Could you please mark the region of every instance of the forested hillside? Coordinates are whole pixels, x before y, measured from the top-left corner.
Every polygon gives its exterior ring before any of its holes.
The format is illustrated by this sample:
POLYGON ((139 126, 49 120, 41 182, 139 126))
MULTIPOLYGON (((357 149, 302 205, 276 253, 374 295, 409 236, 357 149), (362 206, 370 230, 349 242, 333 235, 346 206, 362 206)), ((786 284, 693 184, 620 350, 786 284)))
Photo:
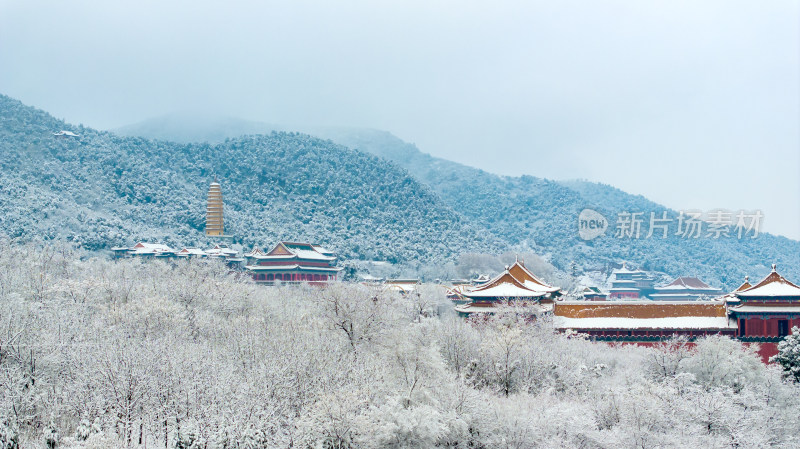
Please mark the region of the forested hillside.
MULTIPOLYGON (((365 151, 389 160, 406 169, 418 181, 430 187, 445 203, 471 221, 474 226, 480 226, 518 250, 535 252, 545 256, 558 268, 571 272, 573 262, 579 270, 593 270, 624 261, 645 269, 667 273, 671 276, 687 275, 700 277, 707 282, 726 288, 737 287, 746 275, 755 278, 768 273, 770 264, 777 263, 790 279, 800 279, 800 242, 777 236, 762 234, 757 239, 731 237, 716 239, 705 238, 689 239, 671 234, 666 238, 615 239, 614 228, 618 212, 642 212, 647 218, 652 211, 658 216, 666 210, 674 219, 678 214, 639 195, 630 195, 611 186, 582 181, 554 181, 532 176, 513 177, 501 176, 431 156, 387 132, 367 129, 304 127, 303 131, 349 147, 365 151), (577 226, 578 214, 585 208, 596 210, 608 218, 610 228, 604 237, 589 241, 579 239, 577 226)), ((252 122, 242 121, 238 123, 229 119, 205 122, 194 129, 184 121, 162 117, 125 128, 122 132, 146 136, 154 135, 188 141, 225 136, 232 137, 243 131, 251 132, 258 127, 252 122), (168 124, 179 121, 181 126, 170 133, 168 124), (207 127, 213 127, 217 131, 213 136, 207 127)), ((263 130, 275 129, 275 125, 261 124, 263 130)), ((531 167, 530 172, 535 174, 537 167, 531 167)))
POLYGON ((208 244, 203 235, 206 194, 209 182, 217 175, 222 183, 226 217, 226 232, 234 236, 236 244, 268 246, 281 239, 309 240, 329 246, 345 258, 362 258, 397 262, 432 263, 450 259, 462 252, 483 252, 505 247, 504 243, 449 208, 440 198, 398 166, 379 158, 306 135, 286 132, 232 139, 219 144, 182 144, 116 135, 69 124, 5 96, 0 96, 0 233, 16 239, 62 239, 77 242, 87 249, 98 250, 139 240, 162 241, 174 245, 208 244), (77 137, 53 135, 63 129, 75 133, 77 137))
MULTIPOLYGON (((638 195, 631 195, 611 186, 583 181, 558 182, 531 176, 514 177, 500 176, 422 153, 414 146, 384 131, 348 129, 318 128, 313 133, 350 147, 360 149, 386 158, 405 168, 420 181, 430 186, 443 200, 511 245, 531 249, 540 254, 550 254, 553 265, 568 271, 574 261, 581 270, 595 269, 607 263, 626 261, 644 269, 668 273, 673 276, 685 275, 698 276, 711 283, 729 288, 738 287, 746 274, 755 277, 768 273, 771 262, 779 264, 791 279, 800 279, 800 242, 763 233, 757 239, 745 238, 739 240, 734 232, 729 238, 684 238, 671 233, 667 238, 616 239, 614 226, 619 212, 643 212, 648 221, 650 211, 658 216, 666 210, 673 219, 679 214, 638 195), (601 212, 609 221, 610 228, 604 237, 589 241, 580 240, 578 232, 578 215, 585 207, 601 212)), ((530 173, 536 172, 536 167, 530 167, 530 173)))

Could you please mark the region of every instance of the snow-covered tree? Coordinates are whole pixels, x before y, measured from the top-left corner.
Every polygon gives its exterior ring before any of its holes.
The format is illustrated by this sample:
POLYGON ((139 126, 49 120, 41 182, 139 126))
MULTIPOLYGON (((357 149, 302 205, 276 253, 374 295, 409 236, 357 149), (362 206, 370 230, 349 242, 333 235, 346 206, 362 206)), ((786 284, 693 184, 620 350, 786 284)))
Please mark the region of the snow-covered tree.
POLYGON ((785 376, 797 382, 800 382, 800 327, 792 327, 792 333, 784 338, 778 345, 778 354, 774 356, 770 359, 771 362, 780 364, 783 369, 785 376))
POLYGON ((7 447, 45 447, 48 440, 64 449, 190 447, 238 449, 272 447, 450 447, 797 447, 800 425, 795 414, 800 405, 800 385, 783 381, 779 367, 764 367, 753 351, 732 340, 716 336, 699 340, 694 351, 676 341, 654 348, 597 344, 580 335, 556 332, 546 316, 534 318, 511 306, 484 319, 464 320, 451 315, 420 314, 415 299, 368 287, 344 284, 323 289, 307 286, 264 287, 231 275, 218 261, 206 260, 168 263, 97 259, 68 248, 52 252, 44 259, 25 257, 43 249, 35 244, 6 244, 0 252, 0 441, 7 447), (31 275, 40 279, 32 290, 31 275))

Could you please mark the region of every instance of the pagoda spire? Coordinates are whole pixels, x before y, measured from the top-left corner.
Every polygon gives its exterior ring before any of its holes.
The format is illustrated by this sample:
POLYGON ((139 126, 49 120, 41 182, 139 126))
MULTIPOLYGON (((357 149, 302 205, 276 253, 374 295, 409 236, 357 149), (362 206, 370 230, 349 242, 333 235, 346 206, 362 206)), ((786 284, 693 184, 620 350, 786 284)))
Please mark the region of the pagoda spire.
POLYGON ((207 236, 223 236, 224 232, 223 211, 223 203, 221 187, 215 174, 215 181, 210 185, 208 193, 206 223, 206 230, 205 232, 207 236))

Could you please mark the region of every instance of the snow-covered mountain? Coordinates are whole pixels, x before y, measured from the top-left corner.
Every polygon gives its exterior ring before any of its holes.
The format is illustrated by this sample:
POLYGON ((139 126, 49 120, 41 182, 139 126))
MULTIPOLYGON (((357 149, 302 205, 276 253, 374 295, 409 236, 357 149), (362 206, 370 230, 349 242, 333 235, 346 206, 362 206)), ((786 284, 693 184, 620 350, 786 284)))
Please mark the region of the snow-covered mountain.
POLYGON ((0 96, 0 235, 25 240, 35 238, 72 240, 94 251, 138 240, 160 241, 173 245, 209 244, 203 235, 206 194, 210 181, 217 175, 222 185, 225 206, 226 232, 235 236, 235 243, 265 247, 283 239, 315 241, 336 250, 342 258, 374 259, 394 262, 433 264, 452 259, 462 252, 487 252, 506 248, 507 244, 449 207, 433 192, 395 164, 371 155, 303 134, 281 132, 226 140, 218 144, 187 144, 122 136, 69 124, 8 97, 0 96), (57 135, 62 129, 78 136, 57 135))
POLYGON ((260 130, 294 129, 387 159, 404 168, 418 181, 426 185, 448 205, 477 226, 485 229, 518 250, 530 250, 548 257, 554 265, 570 273, 575 264, 579 272, 601 269, 609 264, 625 261, 645 269, 667 273, 672 276, 695 275, 713 284, 731 288, 740 284, 746 274, 755 277, 768 272, 770 263, 777 263, 794 279, 800 278, 800 242, 764 233, 757 238, 687 239, 672 233, 666 238, 615 239, 613 227, 603 238, 587 241, 579 238, 577 223, 579 212, 589 207, 613 221, 622 211, 660 214, 665 211, 674 218, 678 214, 639 195, 629 194, 611 186, 583 181, 555 181, 531 176, 513 177, 501 176, 429 155, 385 131, 355 128, 287 127, 221 118, 195 123, 193 133, 188 120, 168 116, 149 120, 117 130, 128 135, 165 138, 186 142, 213 140, 219 141, 260 130), (176 121, 183 125, 170 132, 169 124, 176 121))

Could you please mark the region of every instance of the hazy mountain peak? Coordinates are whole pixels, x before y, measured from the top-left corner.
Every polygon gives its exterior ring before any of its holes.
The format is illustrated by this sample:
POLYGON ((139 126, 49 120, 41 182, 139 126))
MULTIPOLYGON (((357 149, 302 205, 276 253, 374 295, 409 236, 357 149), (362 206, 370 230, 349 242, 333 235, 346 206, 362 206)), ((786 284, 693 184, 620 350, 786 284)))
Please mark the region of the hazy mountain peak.
POLYGON ((177 111, 165 115, 144 120, 140 122, 118 128, 110 131, 123 136, 134 136, 185 143, 198 142, 219 143, 226 139, 253 134, 266 134, 282 129, 275 125, 205 112, 191 111, 177 111))

